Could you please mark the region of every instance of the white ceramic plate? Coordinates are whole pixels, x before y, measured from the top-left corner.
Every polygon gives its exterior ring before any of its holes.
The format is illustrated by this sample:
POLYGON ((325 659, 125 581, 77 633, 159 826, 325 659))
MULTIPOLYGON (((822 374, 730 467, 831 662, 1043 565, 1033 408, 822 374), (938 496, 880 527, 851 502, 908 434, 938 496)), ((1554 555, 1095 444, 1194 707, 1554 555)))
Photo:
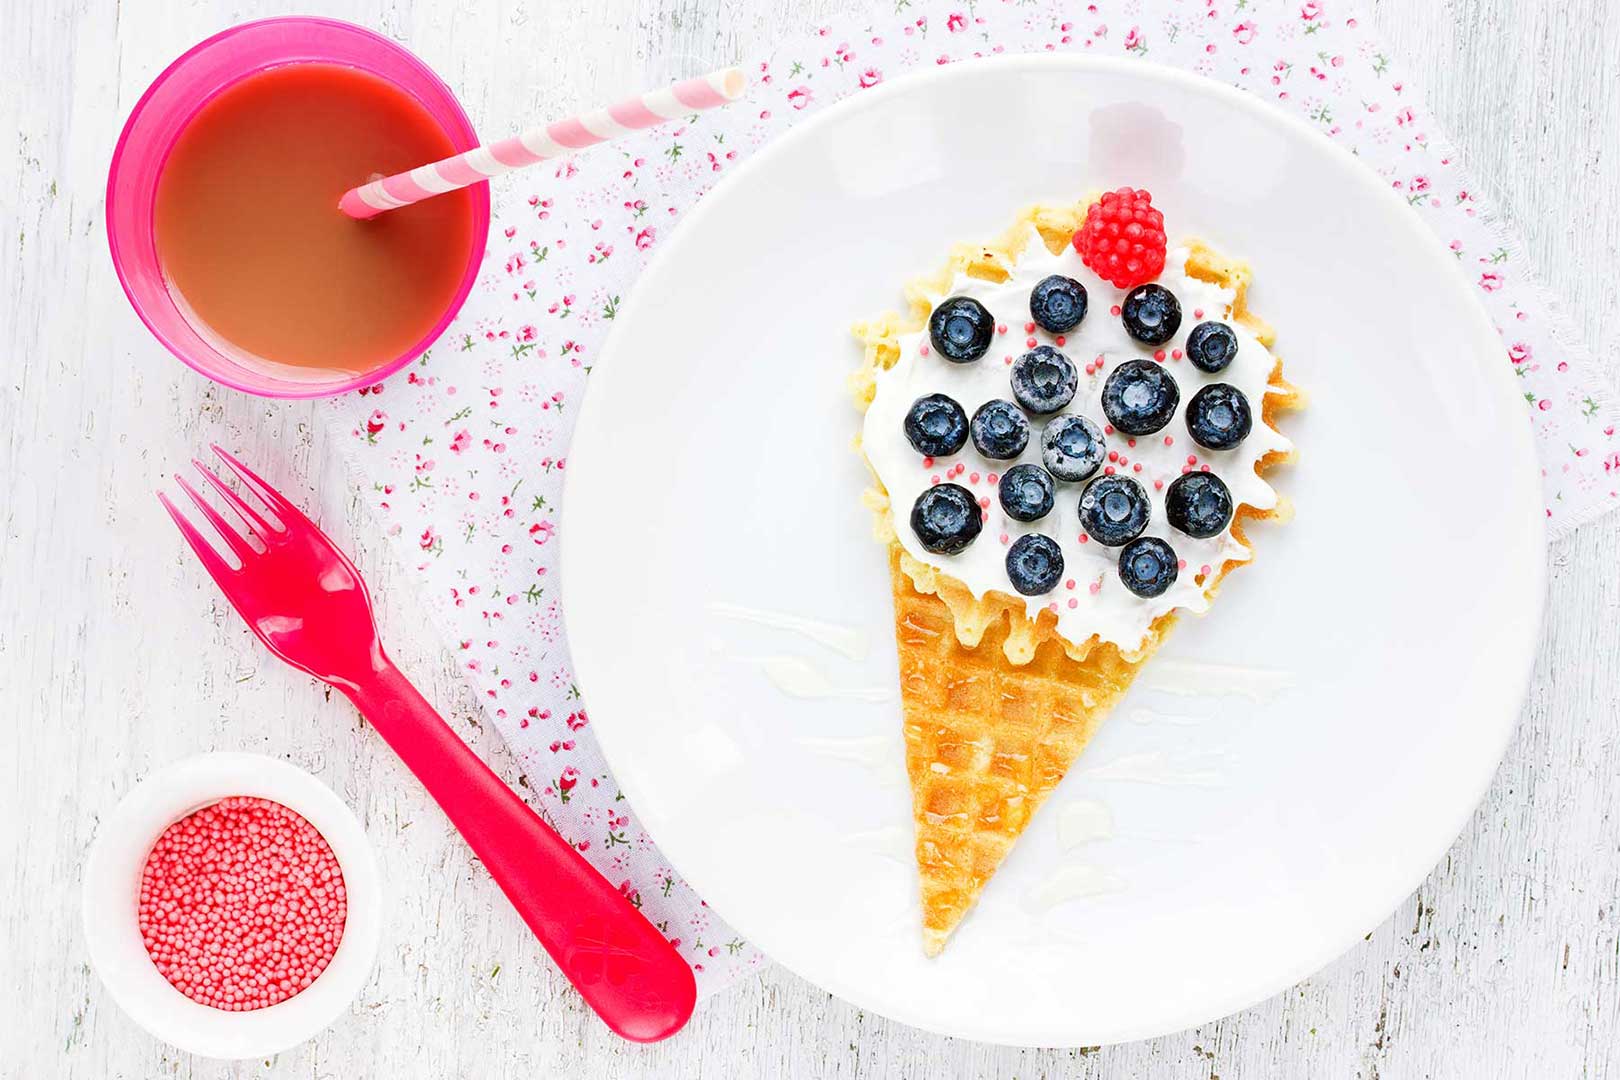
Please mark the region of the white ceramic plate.
POLYGON ((597 735, 625 792, 669 859, 720 914, 782 964, 855 1004, 937 1032, 1011 1044, 1084 1045, 1152 1036, 1236 1011, 1313 972, 1376 927, 1441 857, 1486 788, 1520 707, 1539 626, 1545 564, 1534 452, 1500 342, 1448 254, 1376 176, 1326 139, 1237 91, 1149 64, 1028 56, 956 65, 869 91, 805 123, 751 159, 700 204, 641 278, 596 369, 570 457, 563 559, 568 634, 597 735), (1293 524, 1255 528, 1258 563, 1234 575, 1208 617, 1186 619, 1026 833, 938 961, 920 953, 886 560, 859 499, 868 473, 849 445, 859 423, 844 384, 859 355, 848 325, 901 301, 901 282, 939 264, 951 243, 997 234, 1020 206, 1127 183, 1151 189, 1173 236, 1199 235, 1256 266, 1252 306, 1275 324, 1288 376, 1311 393, 1308 411, 1285 418, 1302 458, 1273 481, 1298 507, 1293 524), (830 642, 736 618, 727 604, 854 628, 830 642))

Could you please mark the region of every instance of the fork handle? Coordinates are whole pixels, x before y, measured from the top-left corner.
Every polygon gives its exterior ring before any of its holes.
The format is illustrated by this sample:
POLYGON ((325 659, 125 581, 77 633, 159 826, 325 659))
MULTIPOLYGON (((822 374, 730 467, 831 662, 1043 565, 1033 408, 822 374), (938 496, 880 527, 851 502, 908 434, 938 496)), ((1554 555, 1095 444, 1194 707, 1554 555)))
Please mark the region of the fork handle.
POLYGON ((695 1003, 694 973, 664 936, 615 888, 549 826, 473 752, 388 658, 378 653, 371 679, 342 689, 440 805, 566 977, 614 1032, 632 1041, 651 1042, 673 1035, 688 1021, 695 1003))

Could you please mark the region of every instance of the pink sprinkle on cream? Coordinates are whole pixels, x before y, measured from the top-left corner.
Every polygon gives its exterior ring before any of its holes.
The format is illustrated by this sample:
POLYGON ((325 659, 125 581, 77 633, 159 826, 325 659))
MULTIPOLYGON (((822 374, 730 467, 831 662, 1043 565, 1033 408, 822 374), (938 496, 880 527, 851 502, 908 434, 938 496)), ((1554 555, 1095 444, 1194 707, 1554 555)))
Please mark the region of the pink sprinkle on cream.
POLYGON ((1068 606, 1071 610, 1078 608, 1078 599, 1070 598, 1068 602, 1068 606))
POLYGON ((930 349, 928 343, 921 343, 919 350, 921 355, 925 356, 929 355, 930 349))
POLYGON ((1055 339, 1056 346, 1063 347, 1066 343, 1066 339, 1064 335, 1058 335, 1055 339))
POLYGON ((996 328, 996 332, 999 334, 1006 334, 1008 329, 1005 323, 999 323, 996 328))
POLYGON ((1193 315, 1194 319, 1202 319, 1204 315, 1203 309, 1199 308, 1194 310, 1193 315))
POLYGON ((1090 594, 1095 595, 1099 593, 1101 589, 1101 579, 1092 582, 1089 586, 1089 590, 1090 594))
POLYGON ((346 919, 346 893, 342 871, 328 843, 305 819, 283 805, 261 798, 233 797, 203 808, 168 826, 148 854, 140 884, 136 917, 146 950, 160 974, 180 992, 203 1005, 227 1011, 250 1011, 272 1006, 298 994, 322 974, 339 947, 346 919))

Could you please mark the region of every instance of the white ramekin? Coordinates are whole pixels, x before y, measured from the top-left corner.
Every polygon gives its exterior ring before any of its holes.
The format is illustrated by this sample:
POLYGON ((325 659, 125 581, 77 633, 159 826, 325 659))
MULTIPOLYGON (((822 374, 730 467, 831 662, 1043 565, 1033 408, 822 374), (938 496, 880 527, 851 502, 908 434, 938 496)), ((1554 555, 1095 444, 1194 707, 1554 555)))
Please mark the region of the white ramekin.
POLYGON ((312 775, 288 763, 258 754, 221 752, 190 757, 153 773, 134 787, 100 826, 85 865, 83 897, 84 927, 92 964, 118 1006, 154 1036, 183 1050, 211 1058, 232 1059, 273 1055, 313 1036, 343 1014, 366 980, 377 953, 381 928, 380 878, 375 857, 358 819, 334 793, 312 775), (330 964, 308 988, 279 1004, 249 1012, 226 1012, 192 1001, 166 981, 148 956, 137 923, 139 882, 148 853, 167 826, 201 808, 233 795, 277 801, 303 816, 327 840, 344 874, 348 909, 342 940, 330 964))

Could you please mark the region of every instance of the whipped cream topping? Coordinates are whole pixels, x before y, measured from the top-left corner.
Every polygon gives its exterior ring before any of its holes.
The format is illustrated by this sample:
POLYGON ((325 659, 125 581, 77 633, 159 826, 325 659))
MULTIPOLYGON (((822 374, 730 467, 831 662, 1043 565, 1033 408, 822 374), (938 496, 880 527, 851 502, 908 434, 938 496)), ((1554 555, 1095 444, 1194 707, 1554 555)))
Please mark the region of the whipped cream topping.
POLYGON ((1247 561, 1252 552, 1226 529, 1212 537, 1197 540, 1169 526, 1165 510, 1165 492, 1185 469, 1207 467, 1230 488, 1234 508, 1247 505, 1263 512, 1276 506, 1277 494, 1254 470, 1266 453, 1291 450, 1291 442, 1262 420, 1262 404, 1276 360, 1248 329, 1231 318, 1232 290, 1187 275, 1188 248, 1171 249, 1158 281, 1179 299, 1183 320, 1173 340, 1156 349, 1132 340, 1115 310, 1126 294, 1089 271, 1069 244, 1054 256, 1031 225, 1030 236, 1007 282, 995 283, 957 273, 946 292, 928 297, 934 306, 949 296, 971 296, 986 306, 998 326, 989 351, 973 363, 954 364, 933 352, 926 328, 898 337, 900 359, 875 375, 876 393, 865 415, 861 447, 888 494, 895 536, 912 557, 961 581, 978 598, 990 591, 1017 598, 1004 567, 1008 547, 1023 534, 1041 533, 1059 542, 1066 569, 1052 593, 1021 598, 1032 620, 1044 607, 1056 612, 1058 634, 1077 645, 1094 636, 1127 652, 1140 648, 1154 619, 1177 608, 1199 613, 1208 610, 1217 572, 1227 560, 1247 561), (1144 599, 1128 591, 1117 575, 1118 550, 1084 537, 1079 515, 1080 494, 1104 469, 1082 482, 1056 481, 1056 505, 1048 515, 1028 524, 1010 518, 1000 507, 996 480, 1015 463, 1041 464, 1041 432, 1048 421, 1069 413, 1086 416, 1104 430, 1108 450, 1120 458, 1103 464, 1139 482, 1151 501, 1151 518, 1143 535, 1161 537, 1175 550, 1181 565, 1175 583, 1159 597, 1144 599), (971 415, 991 399, 1012 400, 1011 364, 1031 347, 1030 340, 1062 350, 1081 373, 1073 402, 1058 413, 1030 418, 1029 445, 1016 460, 992 460, 979 455, 970 439, 956 455, 926 460, 905 438, 903 422, 915 399, 931 393, 947 393, 971 415), (1109 431, 1099 397, 1108 374, 1128 359, 1153 357, 1158 351, 1181 392, 1176 417, 1160 432, 1136 438, 1109 431), (908 521, 915 500, 935 482, 955 482, 979 498, 985 523, 979 537, 961 553, 946 556, 925 550, 908 521), (1186 405, 1198 390, 1217 381, 1235 386, 1250 400, 1254 423, 1249 437, 1230 451, 1208 451, 1192 440, 1185 421, 1186 405), (1037 282, 1054 273, 1074 278, 1088 290, 1088 311, 1081 323, 1061 338, 1031 324, 1028 296, 1037 282), (1231 325, 1240 346, 1226 370, 1206 375, 1184 357, 1187 335, 1200 322, 1215 320, 1231 325))

